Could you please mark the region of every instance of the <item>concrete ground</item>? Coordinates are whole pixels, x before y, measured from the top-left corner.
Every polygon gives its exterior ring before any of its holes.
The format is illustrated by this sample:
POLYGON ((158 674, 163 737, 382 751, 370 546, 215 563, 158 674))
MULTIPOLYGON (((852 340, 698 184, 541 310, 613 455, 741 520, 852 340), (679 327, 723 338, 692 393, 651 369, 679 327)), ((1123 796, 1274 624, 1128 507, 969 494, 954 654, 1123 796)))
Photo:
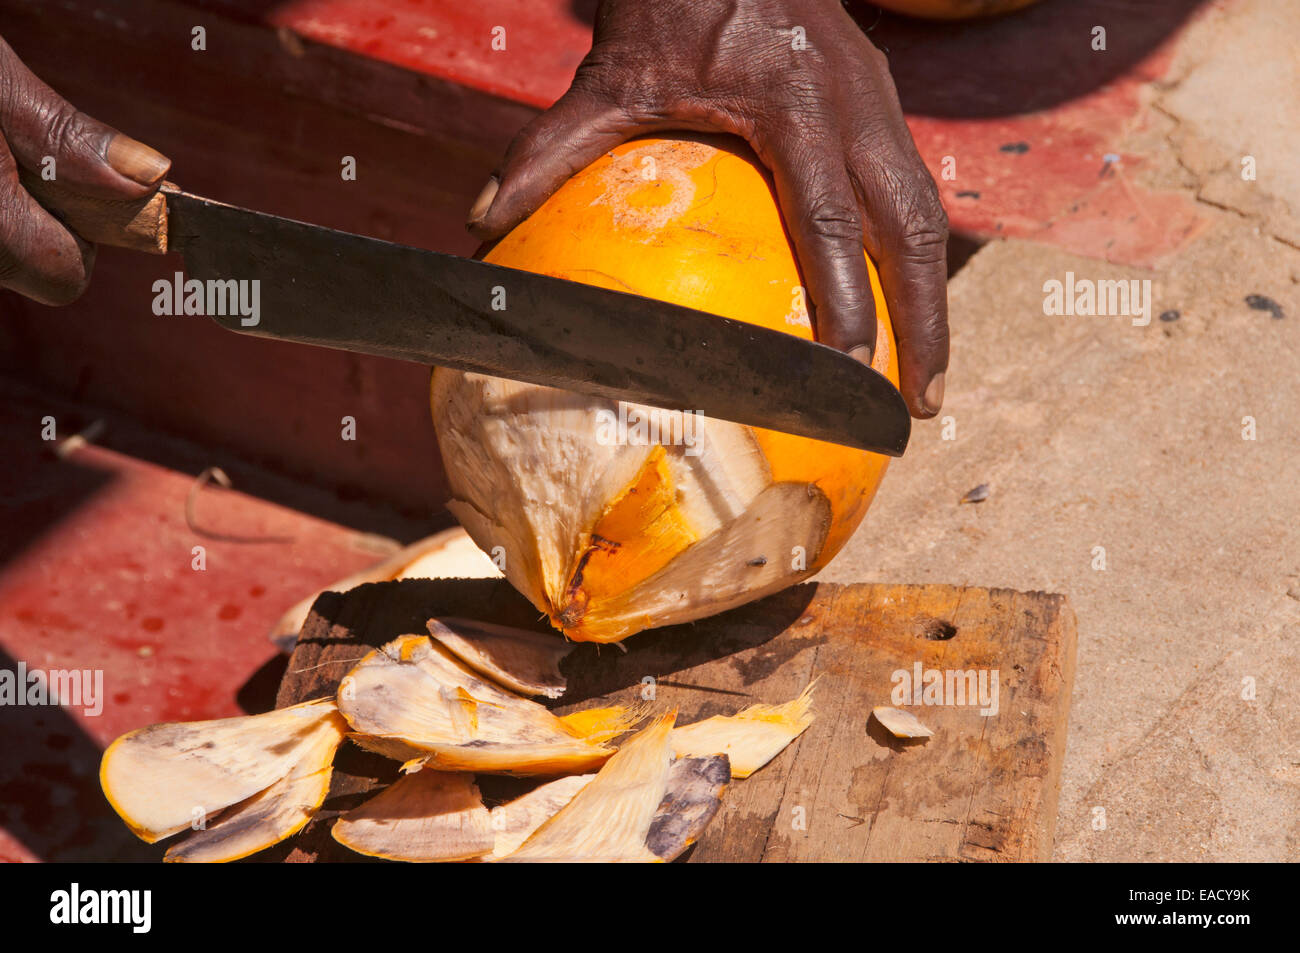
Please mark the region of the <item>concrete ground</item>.
MULTIPOLYGON (((976 253, 950 283, 952 357, 942 418, 916 426, 907 458, 895 463, 863 528, 820 579, 942 582, 1064 592, 1077 612, 1079 647, 1055 847, 1057 860, 1300 860, 1300 537, 1300 129, 1300 7, 1289 0, 1241 0, 1203 18, 1180 44, 1171 79, 1147 89, 1147 109, 1114 152, 1143 157, 1134 185, 1181 191, 1205 214, 1205 228, 1151 271, 1122 267, 1022 241, 993 242, 976 253), (1151 322, 1139 327, 1127 316, 1049 316, 1044 313, 1044 282, 1075 278, 1152 280, 1151 322), (991 487, 986 502, 962 505, 957 500, 980 483, 991 487), (1256 178, 1243 180, 1243 157, 1253 157, 1256 178)), ((1138 189, 1134 216, 1144 215, 1138 189)))

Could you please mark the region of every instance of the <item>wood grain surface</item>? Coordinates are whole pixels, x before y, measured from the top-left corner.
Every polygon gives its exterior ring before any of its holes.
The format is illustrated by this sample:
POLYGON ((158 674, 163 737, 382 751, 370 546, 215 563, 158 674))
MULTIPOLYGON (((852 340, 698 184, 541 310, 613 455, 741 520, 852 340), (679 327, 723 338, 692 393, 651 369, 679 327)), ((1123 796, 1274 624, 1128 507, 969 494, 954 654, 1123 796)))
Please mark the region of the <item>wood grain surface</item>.
MULTIPOLYGON (((555 705, 557 712, 641 698, 652 685, 656 705, 678 707, 680 725, 716 714, 731 714, 751 704, 788 702, 817 677, 814 724, 770 764, 748 779, 733 781, 718 815, 685 861, 1033 861, 1050 857, 1074 663, 1076 621, 1063 595, 935 585, 831 584, 809 583, 701 622, 643 633, 618 646, 581 644, 561 663, 570 687, 555 705), (904 705, 935 732, 932 738, 904 742, 890 736, 871 716, 872 707, 889 704, 901 671, 923 670, 997 673, 997 713, 983 716, 979 704, 904 705)), ((316 602, 295 648, 277 699, 279 707, 334 693, 340 680, 368 649, 403 634, 424 634, 431 615, 465 616, 547 631, 537 611, 502 580, 407 580, 366 585, 345 594, 325 593, 316 602)), ((345 744, 336 761, 334 782, 324 808, 303 833, 260 857, 265 860, 306 861, 365 860, 335 843, 328 833, 334 818, 395 777, 398 765, 345 744)), ((485 797, 510 795, 512 779, 482 779, 485 797)))

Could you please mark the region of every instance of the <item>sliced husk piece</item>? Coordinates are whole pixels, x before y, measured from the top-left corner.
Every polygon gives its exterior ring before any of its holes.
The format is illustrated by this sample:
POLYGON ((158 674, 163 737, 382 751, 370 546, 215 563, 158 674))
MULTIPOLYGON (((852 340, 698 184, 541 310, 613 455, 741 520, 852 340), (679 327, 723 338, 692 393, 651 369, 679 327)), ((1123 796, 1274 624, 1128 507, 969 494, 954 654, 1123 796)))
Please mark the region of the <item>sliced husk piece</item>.
POLYGON ((101 761, 100 779, 106 798, 131 830, 149 844, 191 827, 196 817, 211 819, 221 810, 248 799, 290 775, 296 766, 330 741, 336 747, 346 727, 332 699, 321 699, 258 715, 196 722, 159 724, 127 733, 110 744, 101 761))
MULTIPOLYGON (((567 724, 544 707, 486 681, 442 646, 423 636, 404 636, 365 656, 340 684, 338 707, 356 733, 353 740, 370 750, 403 761, 420 760, 427 768, 521 775, 581 773, 596 769, 614 752, 567 724)), ((604 722, 595 738, 609 737, 604 722)))
MULTIPOLYGON (((699 838, 707 825, 721 807, 722 797, 732 778, 726 755, 701 758, 679 758, 670 764, 666 791, 649 826, 646 847, 662 861, 674 860, 699 838)), ((542 785, 528 793, 492 809, 493 828, 496 832, 496 846, 487 860, 498 860, 508 856, 548 819, 556 814, 598 775, 589 774, 566 777, 542 785)))
POLYGON ((417 542, 403 551, 404 555, 415 554, 390 578, 399 579, 481 578, 502 578, 503 574, 487 553, 480 549, 464 529, 458 526, 417 542))
POLYGON ((812 724, 814 717, 811 708, 815 680, 807 686, 798 698, 781 705, 754 705, 732 716, 716 716, 673 730, 672 740, 674 752, 679 757, 725 754, 729 757, 733 778, 746 778, 765 765, 812 724))
MULTIPOLYGON (((337 841, 360 853, 396 861, 419 862, 504 859, 516 851, 535 831, 564 808, 596 778, 596 774, 572 775, 545 783, 488 811, 484 807, 471 775, 425 769, 401 779, 338 821, 332 832, 337 841)), ((721 798, 732 776, 725 755, 705 758, 676 759, 669 767, 667 789, 649 825, 646 846, 659 860, 672 861, 695 842, 721 806, 721 798)))
POLYGON ((555 815, 595 778, 595 773, 564 777, 543 784, 531 791, 492 809, 491 814, 495 840, 494 847, 488 859, 498 860, 508 856, 521 846, 541 825, 555 815))
POLYGON ((696 841, 720 808, 723 795, 732 777, 731 768, 726 755, 699 757, 675 758, 670 767, 666 793, 656 812, 648 831, 646 845, 651 852, 664 861, 674 860, 696 841))
POLYGON ((610 759, 616 749, 576 740, 565 743, 547 744, 511 744, 475 742, 463 745, 423 745, 418 763, 423 767, 449 771, 460 771, 521 777, 552 776, 594 771, 610 759))
POLYGON ((284 613, 268 633, 268 639, 287 651, 291 649, 317 598, 325 591, 345 592, 367 583, 409 578, 500 578, 502 574, 493 562, 473 541, 462 527, 457 526, 414 542, 375 564, 337 581, 305 598, 284 613))
POLYGON ((590 742, 605 742, 625 733, 648 716, 651 706, 647 701, 628 707, 618 705, 580 710, 561 717, 560 720, 568 730, 590 742))
POLYGON ((576 647, 556 634, 546 634, 459 618, 445 618, 428 620, 429 634, 468 666, 506 688, 524 695, 557 698, 563 694, 567 683, 559 668, 559 662, 576 647))
POLYGON ((879 723, 894 736, 900 738, 920 738, 933 736, 934 732, 923 724, 915 715, 907 711, 887 706, 878 706, 872 709, 872 713, 879 723))
POLYGON ((497 842, 491 816, 485 806, 472 776, 426 769, 402 777, 373 798, 338 819, 332 830, 334 840, 364 855, 409 862, 441 862, 471 860, 492 852, 497 842))
POLYGON ((312 747, 283 779, 219 815, 215 824, 195 832, 167 851, 164 857, 165 862, 222 863, 237 860, 276 844, 301 830, 317 812, 327 796, 332 775, 332 760, 343 735, 343 720, 335 714, 330 722, 333 731, 321 731, 312 747))
POLYGON ((645 846, 650 826, 667 789, 671 760, 671 735, 677 712, 667 712, 627 741, 586 786, 554 816, 540 826, 516 851, 504 858, 504 862, 656 862, 661 860, 645 846))

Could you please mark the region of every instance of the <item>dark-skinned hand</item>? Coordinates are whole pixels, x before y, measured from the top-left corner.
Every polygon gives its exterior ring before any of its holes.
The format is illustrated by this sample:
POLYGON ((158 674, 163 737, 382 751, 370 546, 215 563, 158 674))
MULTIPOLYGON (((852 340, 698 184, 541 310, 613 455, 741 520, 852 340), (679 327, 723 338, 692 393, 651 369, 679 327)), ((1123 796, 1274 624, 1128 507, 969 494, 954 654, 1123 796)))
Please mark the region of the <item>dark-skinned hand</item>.
POLYGON ((93 266, 96 248, 77 235, 43 207, 21 186, 19 168, 36 175, 52 168, 55 184, 86 197, 116 200, 136 200, 151 194, 162 181, 170 162, 154 150, 77 111, 24 66, 12 49, 0 38, 0 285, 46 304, 61 305, 76 299, 86 288, 93 266))
POLYGON ((743 137, 772 173, 779 202, 805 278, 819 340, 868 362, 875 345, 876 316, 863 247, 877 264, 899 348, 901 390, 914 417, 933 417, 942 404, 948 349, 946 281, 947 220, 936 189, 905 124, 887 62, 835 0, 602 0, 597 11, 592 46, 565 95, 519 133, 470 213, 469 229, 482 240, 500 237, 538 208, 564 181, 616 145, 639 134, 675 129, 727 133, 743 137), (795 27, 802 28, 803 49, 796 40, 795 27))

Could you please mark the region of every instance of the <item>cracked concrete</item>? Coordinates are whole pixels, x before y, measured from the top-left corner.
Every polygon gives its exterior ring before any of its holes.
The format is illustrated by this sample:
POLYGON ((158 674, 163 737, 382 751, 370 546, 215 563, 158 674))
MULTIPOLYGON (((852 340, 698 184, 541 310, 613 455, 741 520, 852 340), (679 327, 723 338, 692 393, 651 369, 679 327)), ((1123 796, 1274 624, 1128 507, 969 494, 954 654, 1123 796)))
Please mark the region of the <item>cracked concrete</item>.
POLYGON ((1055 850, 1058 860, 1300 860, 1300 649, 1300 480, 1300 167, 1300 7, 1284 0, 1243 0, 1212 11, 1182 41, 1170 81, 1151 88, 1146 121, 1120 146, 1145 160, 1134 180, 1148 187, 1183 189, 1204 204, 1211 225, 1154 272, 1123 268, 1024 241, 995 242, 978 252, 950 283, 953 344, 945 407, 938 421, 917 424, 908 456, 894 464, 864 527, 820 577, 832 581, 937 581, 1065 592, 1079 617, 1079 650, 1055 850), (1046 316, 1043 283, 1072 271, 1078 278, 1152 280, 1152 321, 1135 327, 1130 317, 1046 316), (961 496, 981 482, 991 486, 986 502, 959 506, 961 496), (1243 156, 1254 157, 1256 178, 1241 178, 1243 156))

